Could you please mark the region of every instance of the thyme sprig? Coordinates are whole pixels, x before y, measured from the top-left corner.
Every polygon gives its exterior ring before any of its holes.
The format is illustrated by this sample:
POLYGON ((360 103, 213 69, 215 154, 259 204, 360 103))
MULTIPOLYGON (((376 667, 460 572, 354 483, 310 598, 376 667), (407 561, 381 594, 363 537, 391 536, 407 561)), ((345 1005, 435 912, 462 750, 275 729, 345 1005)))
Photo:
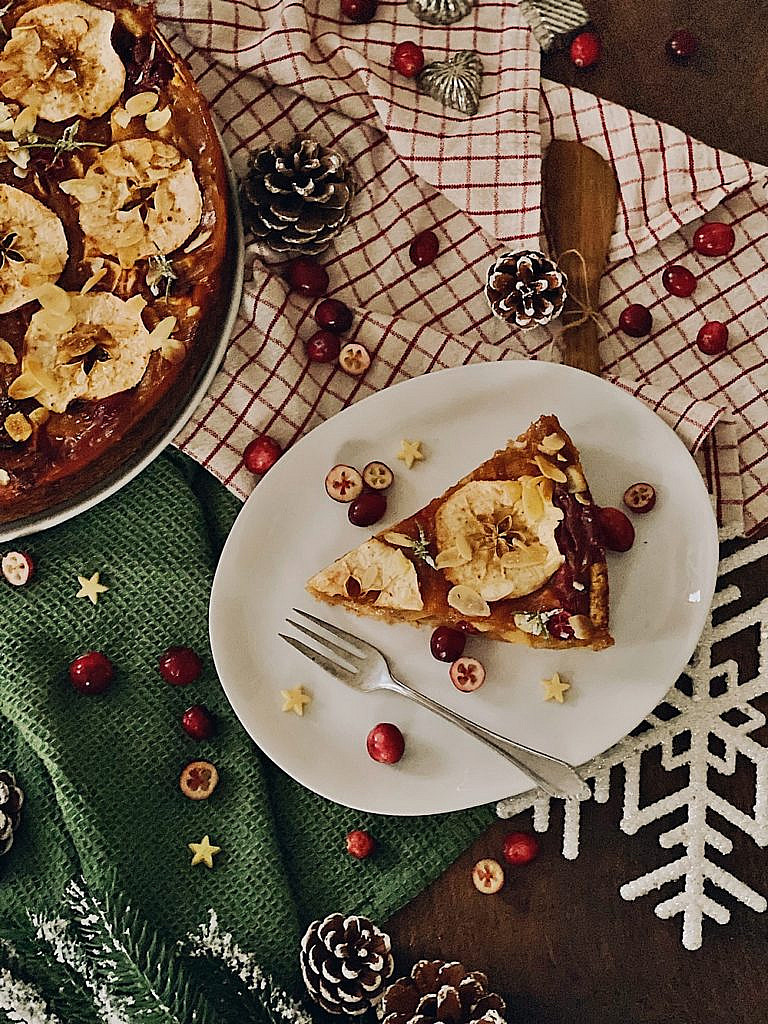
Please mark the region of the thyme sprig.
POLYGON ((45 136, 37 136, 36 141, 25 143, 24 148, 30 149, 47 148, 53 148, 50 160, 51 164, 55 163, 63 154, 89 148, 103 148, 107 144, 88 140, 78 139, 78 134, 81 120, 77 119, 65 129, 60 138, 52 139, 45 136))

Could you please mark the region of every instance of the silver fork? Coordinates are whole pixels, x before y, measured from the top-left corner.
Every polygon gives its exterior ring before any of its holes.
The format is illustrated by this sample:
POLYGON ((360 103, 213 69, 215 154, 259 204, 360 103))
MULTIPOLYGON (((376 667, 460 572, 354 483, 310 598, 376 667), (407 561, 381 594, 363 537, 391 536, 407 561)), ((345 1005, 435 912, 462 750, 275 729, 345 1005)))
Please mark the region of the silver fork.
POLYGON ((465 718, 394 678, 385 657, 377 648, 340 628, 295 607, 293 612, 304 617, 341 641, 342 645, 289 618, 285 620, 302 634, 323 647, 319 650, 294 637, 281 633, 277 634, 298 651, 337 679, 360 691, 389 690, 407 697, 485 743, 511 762, 550 796, 568 799, 586 799, 591 795, 588 786, 566 762, 511 740, 465 718))

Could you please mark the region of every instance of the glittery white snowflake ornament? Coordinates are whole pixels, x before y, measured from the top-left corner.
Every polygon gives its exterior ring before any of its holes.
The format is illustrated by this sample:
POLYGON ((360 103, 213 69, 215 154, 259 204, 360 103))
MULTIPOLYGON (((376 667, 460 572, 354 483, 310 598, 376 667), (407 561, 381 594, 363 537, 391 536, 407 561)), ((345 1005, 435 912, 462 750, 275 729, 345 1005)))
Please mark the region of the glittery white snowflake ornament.
MULTIPOLYGON (((719 569, 719 584, 710 619, 687 671, 645 721, 642 728, 578 770, 583 779, 593 779, 594 801, 606 804, 610 794, 612 767, 622 767, 624 804, 620 827, 630 836, 679 809, 687 810, 686 821, 660 834, 659 843, 663 849, 683 848, 679 856, 622 885, 619 892, 626 901, 644 897, 670 882, 682 883, 678 892, 655 906, 656 915, 664 920, 682 914, 682 944, 690 950, 701 948, 704 918, 726 925, 731 911, 716 898, 717 889, 759 913, 768 907, 766 898, 712 859, 712 851, 728 856, 734 845, 713 823, 714 813, 762 847, 768 845, 768 749, 751 737, 754 731, 765 724, 765 716, 749 703, 768 691, 765 655, 768 642, 768 595, 745 610, 738 573, 768 555, 768 539, 743 546, 726 545, 719 569), (667 771, 683 767, 688 769, 688 783, 662 799, 644 805, 641 799, 643 754, 659 747, 662 767, 667 771), (751 766, 755 781, 755 800, 752 814, 745 813, 710 787, 712 775, 730 776, 736 771, 738 754, 740 772, 751 766), (732 660, 717 662, 715 650, 726 638, 739 634, 743 644, 756 643, 756 672, 751 679, 739 679, 739 666, 732 660)), ((535 791, 499 802, 496 813, 505 819, 531 808, 536 831, 547 831, 551 800, 535 791)), ((569 800, 564 807, 563 854, 569 860, 578 856, 580 803, 569 800)))

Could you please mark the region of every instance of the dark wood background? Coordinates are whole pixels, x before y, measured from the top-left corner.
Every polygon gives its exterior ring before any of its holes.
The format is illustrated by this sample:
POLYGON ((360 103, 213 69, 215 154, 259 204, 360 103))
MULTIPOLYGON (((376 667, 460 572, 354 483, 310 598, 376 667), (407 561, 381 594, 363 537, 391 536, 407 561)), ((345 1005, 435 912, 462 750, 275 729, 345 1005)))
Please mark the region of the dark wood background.
MULTIPOLYGON (((584 806, 580 856, 572 862, 561 857, 560 821, 556 810, 549 833, 542 834, 540 858, 524 868, 508 869, 505 889, 491 898, 473 889, 469 873, 477 858, 491 856, 500 860, 503 835, 514 829, 532 830, 530 813, 496 825, 418 899, 388 922, 401 963, 421 957, 455 958, 486 973, 509 1001, 509 1024, 753 1024, 768 1019, 768 917, 733 903, 730 924, 705 923, 703 948, 692 953, 681 946, 681 918, 661 922, 653 913, 654 905, 677 890, 672 886, 629 904, 618 895, 620 885, 682 854, 681 848, 661 850, 657 836, 682 818, 674 816, 631 837, 620 832, 621 778, 614 776, 614 793, 609 804, 584 806)), ((590 0, 586 3, 606 48, 599 67, 583 74, 573 70, 564 51, 543 56, 543 75, 590 91, 670 123, 711 144, 768 165, 768 3, 764 0, 590 0), (701 54, 691 66, 682 69, 667 62, 663 44, 675 27, 688 27, 701 38, 701 54)), ((735 842, 727 867, 759 891, 768 892, 768 853, 718 819, 713 823, 735 842)), ((644 802, 652 801, 687 782, 684 768, 668 774, 658 766, 658 751, 648 755, 643 777, 644 802)), ((754 771, 739 759, 735 776, 717 781, 718 788, 749 813, 754 801, 754 771)), ((753 602, 767 591, 768 558, 739 580, 753 602)), ((737 657, 748 677, 755 670, 753 644, 745 638, 724 655, 737 657)), ((765 729, 755 735, 768 742, 765 729)))

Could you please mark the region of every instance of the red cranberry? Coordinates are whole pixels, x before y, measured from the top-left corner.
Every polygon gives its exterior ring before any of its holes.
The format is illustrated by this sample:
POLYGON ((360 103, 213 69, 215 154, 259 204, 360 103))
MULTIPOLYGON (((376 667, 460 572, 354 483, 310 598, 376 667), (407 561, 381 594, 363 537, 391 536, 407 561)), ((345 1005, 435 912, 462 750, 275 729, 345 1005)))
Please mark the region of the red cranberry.
POLYGON ((556 614, 549 617, 546 624, 549 633, 556 639, 565 641, 574 637, 574 631, 569 620, 570 617, 568 612, 564 610, 560 610, 556 614))
POLYGON ((370 757, 377 762, 388 764, 395 764, 402 758, 405 747, 404 737, 396 725, 389 723, 379 723, 369 732, 366 742, 367 750, 370 757))
POLYGON ((352 856, 360 860, 365 859, 373 853, 375 849, 375 841, 371 835, 365 830, 351 830, 346 837, 346 848, 348 853, 352 856))
POLYGON ((435 233, 430 230, 425 230, 414 237, 409 248, 409 256, 413 264, 417 267, 422 267, 431 264, 437 256, 439 251, 439 242, 435 233))
POLYGON ((715 257, 724 256, 732 250, 735 244, 735 234, 731 225, 721 222, 708 222, 699 226, 696 230, 693 237, 693 248, 702 255, 715 257))
POLYGON ((652 328, 652 314, 646 307, 638 303, 633 303, 624 309, 619 317, 619 327, 625 333, 633 337, 641 337, 649 334, 652 328))
POLYGON ((250 442, 246 447, 243 454, 243 462, 248 470, 256 474, 264 474, 273 466, 282 453, 282 449, 276 441, 267 435, 260 435, 250 442))
POLYGON ((324 330, 337 334, 342 334, 349 330, 352 324, 353 318, 352 310, 344 303, 336 299, 324 299, 319 303, 314 312, 314 318, 318 326, 324 330))
POLYGON ((634 543, 635 535, 634 527, 626 514, 616 507, 603 507, 597 509, 597 521, 605 547, 615 552, 624 552, 630 549, 634 543))
POLYGON ((665 269, 662 276, 662 284, 669 293, 679 297, 688 297, 695 291, 697 284, 696 278, 690 270, 681 265, 672 265, 665 269))
POLYGON ((338 358, 340 350, 340 341, 336 334, 326 330, 319 330, 306 342, 306 352, 310 361, 321 363, 333 362, 338 358))
POLYGON ((699 348, 702 352, 708 355, 715 355, 720 354, 726 350, 728 338, 728 328, 724 323, 717 321, 713 321, 704 324, 698 332, 696 341, 699 348))
POLYGON ((160 658, 158 666, 162 678, 171 685, 178 686, 186 686, 198 679, 202 672, 202 663, 196 652, 190 648, 178 646, 169 648, 160 658))
POLYGON ((423 50, 415 42, 407 41, 395 46, 392 56, 392 65, 398 73, 407 78, 413 78, 420 73, 424 66, 425 58, 423 50))
POLYGON ((599 37, 594 31, 585 31, 578 34, 572 41, 570 45, 570 58, 575 67, 580 70, 585 70, 595 66, 602 53, 602 45, 599 37))
POLYGON ((503 855, 507 862, 516 865, 523 865, 532 861, 539 853, 540 845, 537 839, 532 835, 522 832, 512 832, 505 837, 503 847, 503 855))
POLYGON ((341 10, 345 17, 356 23, 363 23, 370 22, 375 15, 377 7, 377 0, 341 0, 341 10))
POLYGON ((365 490, 349 504, 348 515, 349 522, 354 526, 365 527, 372 525, 382 518, 386 512, 387 504, 386 496, 382 491, 370 490, 365 490))
POLYGON ((459 630, 446 626, 439 626, 433 631, 430 641, 430 649, 433 657, 437 660, 443 662, 453 662, 462 656, 466 642, 466 635, 459 630))
POLYGON ((325 268, 309 257, 299 257, 292 260, 287 266, 287 278, 290 286, 293 290, 310 297, 319 297, 325 294, 329 285, 329 277, 325 268))
POLYGON ((214 717, 204 705, 194 705, 185 710, 182 717, 182 727, 189 736, 197 741, 209 740, 216 732, 216 723, 214 717))
POLYGON ((69 666, 69 677, 74 688, 80 693, 90 695, 96 695, 104 693, 108 688, 114 677, 114 667, 109 659, 101 652, 93 651, 77 657, 69 666))
POLYGON ((666 42, 666 51, 669 57, 676 62, 682 64, 687 64, 697 54, 699 47, 699 40, 693 33, 685 29, 676 29, 666 42))

